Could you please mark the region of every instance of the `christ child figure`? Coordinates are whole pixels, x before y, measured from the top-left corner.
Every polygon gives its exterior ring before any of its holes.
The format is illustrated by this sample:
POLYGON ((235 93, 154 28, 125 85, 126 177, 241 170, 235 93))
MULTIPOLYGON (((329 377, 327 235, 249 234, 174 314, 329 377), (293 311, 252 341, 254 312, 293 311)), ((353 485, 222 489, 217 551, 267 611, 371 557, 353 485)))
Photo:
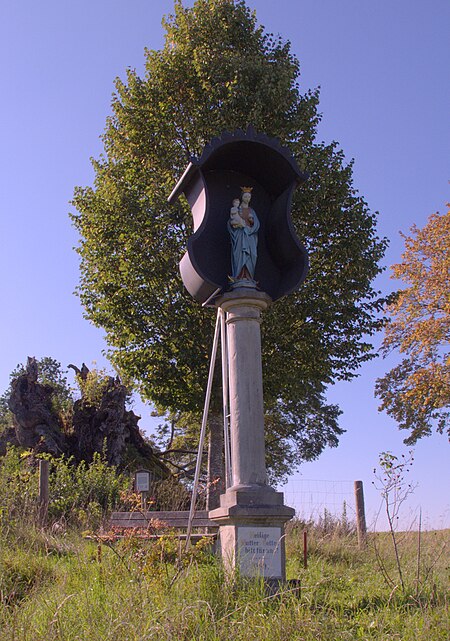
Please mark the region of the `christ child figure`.
POLYGON ((244 220, 240 214, 240 200, 237 198, 232 201, 232 206, 230 210, 230 225, 234 228, 243 228, 246 224, 244 220))

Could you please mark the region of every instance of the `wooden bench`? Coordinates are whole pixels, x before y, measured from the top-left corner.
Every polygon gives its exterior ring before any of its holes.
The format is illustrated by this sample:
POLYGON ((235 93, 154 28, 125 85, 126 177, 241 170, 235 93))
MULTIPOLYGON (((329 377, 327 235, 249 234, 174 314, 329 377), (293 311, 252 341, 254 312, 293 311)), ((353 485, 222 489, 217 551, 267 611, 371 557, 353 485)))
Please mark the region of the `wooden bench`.
MULTIPOLYGON (((138 528, 142 531, 148 530, 148 534, 142 533, 147 538, 157 538, 162 534, 156 532, 159 530, 171 529, 178 530, 177 536, 181 539, 186 539, 186 533, 181 531, 187 531, 189 516, 189 511, 136 511, 134 512, 112 512, 109 522, 109 526, 117 528, 138 528)), ((195 542, 204 537, 215 539, 217 537, 218 527, 217 523, 208 518, 208 511, 204 510, 200 511, 196 511, 193 518, 191 540, 195 542), (196 531, 200 528, 204 529, 208 527, 208 533, 196 531)))

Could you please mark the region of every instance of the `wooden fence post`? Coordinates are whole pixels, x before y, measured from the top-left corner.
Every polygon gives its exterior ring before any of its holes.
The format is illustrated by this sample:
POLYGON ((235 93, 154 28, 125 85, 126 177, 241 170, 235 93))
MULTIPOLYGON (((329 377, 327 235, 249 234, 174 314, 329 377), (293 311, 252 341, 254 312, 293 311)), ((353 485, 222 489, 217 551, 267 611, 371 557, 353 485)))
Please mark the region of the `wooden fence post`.
POLYGON ((307 568, 308 556, 307 536, 307 530, 303 530, 303 564, 305 569, 307 568))
POLYGON ((46 521, 48 508, 49 494, 49 461, 42 459, 39 462, 39 519, 41 524, 44 525, 46 521))
POLYGON ((364 498, 363 487, 363 482, 358 480, 359 481, 354 481, 354 488, 356 511, 357 534, 358 538, 358 544, 360 548, 364 548, 367 542, 367 534, 365 514, 364 498))

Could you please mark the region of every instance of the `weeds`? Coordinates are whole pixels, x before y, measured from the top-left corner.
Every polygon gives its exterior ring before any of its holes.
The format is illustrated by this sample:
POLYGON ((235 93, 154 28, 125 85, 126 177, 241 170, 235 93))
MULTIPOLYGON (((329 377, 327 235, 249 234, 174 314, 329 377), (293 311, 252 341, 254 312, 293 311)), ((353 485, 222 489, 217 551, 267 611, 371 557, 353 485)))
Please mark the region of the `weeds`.
MULTIPOLYGON (((71 458, 53 458, 48 455, 40 455, 50 460, 49 497, 49 505, 48 514, 49 522, 54 524, 55 532, 64 531, 69 526, 98 528, 106 514, 120 503, 121 492, 127 490, 130 484, 129 479, 122 475, 118 475, 116 469, 108 465, 100 454, 94 454, 94 460, 89 464, 82 462, 77 466, 71 458)), ((18 448, 10 447, 0 462, 0 534, 4 536, 9 532, 15 536, 19 530, 38 521, 38 474, 37 461, 29 451, 21 452, 18 448)))
MULTIPOLYGON (((105 539, 83 540, 74 524, 81 525, 78 518, 68 518, 64 531, 55 532, 35 527, 28 515, 33 495, 33 467, 16 453, 10 453, 7 466, 12 476, 6 485, 6 467, 0 467, 0 487, 3 510, 0 544, 0 624, 3 641, 74 641, 82 639, 93 641, 173 641, 349 641, 446 641, 448 617, 448 584, 445 547, 449 532, 420 532, 420 570, 417 559, 418 539, 415 533, 395 532, 405 585, 411 576, 420 589, 402 591, 389 586, 379 568, 375 549, 382 558, 389 576, 396 577, 396 559, 390 532, 369 535, 369 546, 364 551, 358 548, 357 537, 344 509, 340 519, 325 513, 317 523, 297 521, 289 526, 286 539, 288 577, 301 584, 301 591, 287 587, 274 596, 268 595, 261 581, 225 577, 223 568, 206 543, 190 548, 189 555, 185 555, 176 535, 161 531, 161 524, 153 523, 152 528, 163 535, 157 540, 144 540, 133 530, 123 539, 108 533, 105 539), (308 530, 309 557, 307 570, 303 566, 303 531, 308 530)), ((100 490, 104 479, 99 468, 91 477, 100 490)), ((88 495, 76 489, 85 507, 88 495)))
MULTIPOLYGON (((268 596, 261 581, 227 581, 220 562, 206 550, 199 550, 186 560, 186 569, 173 584, 180 552, 175 537, 164 536, 158 542, 142 541, 132 535, 115 543, 116 554, 111 547, 103 545, 99 556, 97 541, 80 541, 65 555, 36 555, 30 574, 32 579, 20 597, 2 603, 3 640, 40 641, 68 641, 88 638, 92 641, 114 641, 127 638, 138 641, 179 639, 213 641, 296 641, 344 641, 362 639, 381 641, 445 641, 447 609, 444 558, 436 564, 433 581, 425 598, 415 602, 389 589, 378 571, 372 549, 359 551, 355 535, 331 537, 311 528, 309 537, 313 543, 308 570, 303 570, 298 537, 300 523, 288 533, 288 574, 302 582, 301 594, 287 588, 275 596, 268 596)), ((9 553, 10 568, 27 568, 29 556, 16 548, 9 553)), ((422 550, 441 545, 448 533, 423 533, 422 550)), ((10 585, 24 586, 25 575, 18 581, 19 572, 9 571, 10 585)), ((386 537, 377 534, 379 547, 386 553, 390 550, 386 537)), ((392 553, 389 562, 395 562, 392 553)))
MULTIPOLYGON (((395 564, 402 592, 406 593, 404 574, 400 557, 399 544, 397 533, 397 524, 401 507, 416 487, 412 484, 407 482, 405 476, 410 471, 414 458, 411 450, 407 456, 402 455, 400 459, 390 452, 382 452, 379 457, 380 472, 374 469, 375 479, 373 483, 380 492, 389 527, 389 532, 395 557, 395 564)), ((396 584, 383 561, 381 555, 377 554, 378 563, 381 571, 386 581, 392 588, 396 590, 396 584)))

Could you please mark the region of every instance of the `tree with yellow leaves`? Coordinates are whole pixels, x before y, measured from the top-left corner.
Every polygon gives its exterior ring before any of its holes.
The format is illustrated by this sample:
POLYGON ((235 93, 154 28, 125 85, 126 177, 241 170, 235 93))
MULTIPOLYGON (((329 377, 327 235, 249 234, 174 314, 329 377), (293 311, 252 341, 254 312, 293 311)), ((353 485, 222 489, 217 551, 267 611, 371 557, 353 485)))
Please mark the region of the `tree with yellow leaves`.
POLYGON ((450 355, 449 351, 450 333, 450 208, 444 215, 437 213, 430 216, 426 225, 421 230, 414 225, 409 236, 404 235, 405 247, 401 262, 393 266, 392 278, 402 280, 407 286, 395 293, 387 309, 388 316, 382 350, 385 355, 395 349, 406 355, 402 362, 377 381, 375 393, 382 401, 379 410, 386 410, 399 424, 399 428, 410 430, 410 435, 403 441, 408 445, 416 443, 421 437, 431 435, 434 426, 440 434, 446 432, 450 435, 450 355))

